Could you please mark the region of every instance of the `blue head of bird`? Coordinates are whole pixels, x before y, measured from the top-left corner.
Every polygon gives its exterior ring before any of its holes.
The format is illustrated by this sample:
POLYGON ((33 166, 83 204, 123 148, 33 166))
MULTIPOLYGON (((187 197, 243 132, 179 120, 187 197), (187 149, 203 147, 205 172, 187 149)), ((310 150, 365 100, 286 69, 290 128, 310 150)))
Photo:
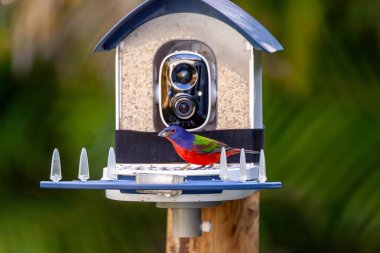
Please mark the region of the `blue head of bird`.
POLYGON ((193 136, 193 135, 180 126, 178 125, 169 125, 169 126, 162 130, 157 136, 169 138, 175 142, 186 139, 191 140, 193 136))

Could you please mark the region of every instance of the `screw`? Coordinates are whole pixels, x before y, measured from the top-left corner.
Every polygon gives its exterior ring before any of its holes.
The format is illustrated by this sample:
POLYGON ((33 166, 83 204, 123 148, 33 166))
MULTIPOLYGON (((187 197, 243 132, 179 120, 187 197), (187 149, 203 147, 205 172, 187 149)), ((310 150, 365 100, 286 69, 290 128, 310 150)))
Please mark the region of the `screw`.
POLYGON ((201 223, 200 227, 202 232, 210 232, 212 228, 212 226, 210 222, 209 221, 205 221, 201 223))

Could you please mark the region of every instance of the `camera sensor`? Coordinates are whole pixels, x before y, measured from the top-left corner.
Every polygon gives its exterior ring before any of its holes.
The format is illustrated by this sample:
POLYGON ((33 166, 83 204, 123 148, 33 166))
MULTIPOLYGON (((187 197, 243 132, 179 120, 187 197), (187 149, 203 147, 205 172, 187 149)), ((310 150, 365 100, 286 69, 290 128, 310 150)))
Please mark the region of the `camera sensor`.
POLYGON ((198 73, 196 69, 195 69, 193 65, 186 63, 180 63, 174 67, 171 73, 171 80, 173 84, 177 89, 182 90, 186 90, 190 89, 196 84, 198 77, 198 73))

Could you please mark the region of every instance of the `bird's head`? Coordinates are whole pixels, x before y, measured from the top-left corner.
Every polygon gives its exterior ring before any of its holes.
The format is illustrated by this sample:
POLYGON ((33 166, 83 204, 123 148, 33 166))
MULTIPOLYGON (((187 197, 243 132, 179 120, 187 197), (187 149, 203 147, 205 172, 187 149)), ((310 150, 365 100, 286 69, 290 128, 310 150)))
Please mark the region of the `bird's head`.
POLYGON ((169 125, 169 126, 162 130, 157 136, 164 137, 174 140, 174 141, 185 136, 191 134, 185 130, 185 129, 178 125, 169 125))

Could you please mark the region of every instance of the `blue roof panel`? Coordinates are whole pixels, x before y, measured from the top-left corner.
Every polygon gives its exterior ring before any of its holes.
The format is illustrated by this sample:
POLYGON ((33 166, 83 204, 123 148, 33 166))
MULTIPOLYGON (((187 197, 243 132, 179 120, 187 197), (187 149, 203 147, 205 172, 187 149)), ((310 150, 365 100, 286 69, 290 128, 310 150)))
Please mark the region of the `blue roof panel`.
POLYGON ((177 13, 194 13, 206 15, 217 19, 229 25, 237 31, 250 42, 255 49, 271 53, 282 50, 283 48, 273 35, 255 19, 234 3, 228 0, 148 0, 143 3, 116 24, 102 39, 95 48, 95 52, 110 50, 114 48, 127 36, 141 25, 155 18, 165 15, 177 13))

